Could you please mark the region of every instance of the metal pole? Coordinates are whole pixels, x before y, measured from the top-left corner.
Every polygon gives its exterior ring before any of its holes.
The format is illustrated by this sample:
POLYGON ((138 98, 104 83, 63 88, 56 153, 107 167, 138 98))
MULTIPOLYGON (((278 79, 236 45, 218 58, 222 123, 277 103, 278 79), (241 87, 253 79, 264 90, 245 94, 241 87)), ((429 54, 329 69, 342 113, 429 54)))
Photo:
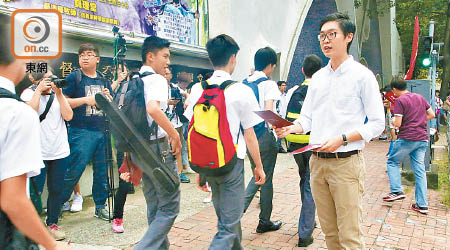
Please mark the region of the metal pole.
MULTIPOLYGON (((429 23, 429 36, 433 38, 432 39, 431 49, 433 49, 434 32, 434 25, 435 23, 432 19, 429 23)), ((432 67, 429 67, 429 74, 428 79, 431 80, 432 78, 432 67)), ((434 90, 432 94, 433 96, 434 92, 434 90)))
POLYGON ((430 25, 429 28, 429 36, 434 37, 434 25, 435 23, 432 19, 429 24, 430 25))
POLYGON ((436 75, 436 70, 437 58, 437 54, 436 50, 433 50, 431 54, 432 56, 432 71, 431 75, 432 83, 432 109, 435 110, 435 93, 436 75))

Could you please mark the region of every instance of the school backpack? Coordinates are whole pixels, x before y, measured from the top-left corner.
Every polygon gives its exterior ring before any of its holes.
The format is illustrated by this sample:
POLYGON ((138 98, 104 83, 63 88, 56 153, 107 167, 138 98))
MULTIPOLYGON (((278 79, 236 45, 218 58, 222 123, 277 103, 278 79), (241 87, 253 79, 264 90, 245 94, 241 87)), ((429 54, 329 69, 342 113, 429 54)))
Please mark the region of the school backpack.
MULTIPOLYGON (((250 87, 252 90, 258 102, 259 103, 260 103, 258 86, 260 83, 271 79, 268 78, 266 77, 262 77, 254 81, 249 82, 248 79, 244 79, 242 83, 250 87)), ((265 127, 265 122, 261 122, 253 127, 255 133, 258 138, 264 133, 265 127)))
POLYGON ((229 173, 233 168, 237 159, 236 152, 236 148, 230 130, 227 118, 225 97, 223 92, 236 81, 228 80, 219 85, 211 85, 206 81, 202 81, 201 84, 203 91, 201 96, 193 108, 193 116, 188 128, 188 137, 187 141, 189 161, 192 169, 198 173, 208 176, 220 176, 229 173))
MULTIPOLYGON (((287 108, 286 114, 286 118, 287 120, 292 122, 296 120, 300 115, 301 110, 307 93, 308 87, 307 85, 300 85, 293 93, 289 101, 287 108)), ((291 134, 287 136, 286 135, 286 140, 290 142, 297 143, 309 143, 309 135, 303 135, 291 134)))
MULTIPOLYGON (((155 122, 153 122, 151 128, 148 124, 145 99, 144 96, 144 84, 142 80, 143 77, 154 74, 153 72, 145 72, 141 74, 135 72, 134 75, 129 81, 122 83, 119 89, 114 97, 114 101, 117 105, 118 109, 127 117, 136 128, 139 133, 145 138, 150 139, 150 137, 157 130, 157 126, 155 122)), ((123 137, 121 133, 112 125, 111 130, 117 150, 121 152, 130 152, 132 151, 127 139, 123 137)))

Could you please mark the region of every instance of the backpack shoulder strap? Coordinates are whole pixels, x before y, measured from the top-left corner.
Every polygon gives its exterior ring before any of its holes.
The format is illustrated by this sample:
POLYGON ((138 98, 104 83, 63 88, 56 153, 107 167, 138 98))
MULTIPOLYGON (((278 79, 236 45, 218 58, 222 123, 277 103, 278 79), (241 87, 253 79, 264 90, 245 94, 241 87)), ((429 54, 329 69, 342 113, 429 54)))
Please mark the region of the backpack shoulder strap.
POLYGON ((252 82, 257 85, 261 83, 262 82, 269 80, 271 80, 267 77, 262 77, 258 79, 252 82))
POLYGON ((0 98, 9 98, 14 99, 18 101, 19 101, 23 102, 22 101, 17 95, 4 88, 1 88, 0 86, 0 98))
POLYGON ((139 76, 141 78, 154 74, 153 72, 147 71, 146 72, 140 73, 139 76))
POLYGON ((226 81, 225 81, 220 85, 220 89, 224 90, 233 84, 237 82, 238 81, 228 80, 226 81))
POLYGON ((208 85, 209 85, 207 81, 203 81, 200 83, 203 90, 207 89, 208 85))
POLYGON ((56 95, 52 93, 50 96, 49 100, 48 100, 44 111, 39 117, 41 123, 46 117, 54 100, 55 96, 56 95))

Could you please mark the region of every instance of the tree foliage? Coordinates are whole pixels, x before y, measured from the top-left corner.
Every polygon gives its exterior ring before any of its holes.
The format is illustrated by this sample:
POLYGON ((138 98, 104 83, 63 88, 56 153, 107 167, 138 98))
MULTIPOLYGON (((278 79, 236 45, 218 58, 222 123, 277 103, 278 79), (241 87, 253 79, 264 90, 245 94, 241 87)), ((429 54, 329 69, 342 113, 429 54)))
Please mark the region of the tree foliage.
MULTIPOLYGON (((403 53, 407 68, 409 68, 410 59, 412 48, 414 29, 414 23, 416 14, 419 18, 420 29, 419 48, 420 48, 423 37, 429 35, 429 23, 431 20, 435 21, 434 40, 436 42, 444 42, 444 38, 447 19, 446 14, 448 5, 450 0, 395 0, 396 14, 395 20, 401 40, 403 53)), ((390 2, 389 0, 385 0, 383 1, 390 2)), ((420 49, 418 53, 421 53, 420 49)))

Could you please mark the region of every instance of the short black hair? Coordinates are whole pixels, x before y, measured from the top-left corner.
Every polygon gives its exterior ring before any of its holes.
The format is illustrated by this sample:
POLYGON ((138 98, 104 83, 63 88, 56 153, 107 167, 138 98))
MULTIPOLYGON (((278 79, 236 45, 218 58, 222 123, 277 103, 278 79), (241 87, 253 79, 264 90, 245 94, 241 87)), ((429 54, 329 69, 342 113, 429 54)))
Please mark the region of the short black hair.
POLYGON ((391 88, 393 89, 395 88, 401 91, 402 91, 406 90, 407 86, 407 82, 402 77, 398 76, 394 76, 391 81, 390 84, 391 88))
POLYGON ((89 43, 84 43, 79 46, 78 55, 81 55, 83 52, 88 51, 94 51, 94 52, 98 58, 99 57, 100 57, 99 51, 97 47, 93 44, 89 43))
MULTIPOLYGON (((346 37, 349 33, 353 33, 355 35, 356 31, 356 27, 355 25, 350 19, 349 15, 342 13, 338 12, 336 13, 330 14, 325 17, 325 18, 321 20, 320 26, 320 30, 325 23, 332 21, 336 21, 339 25, 344 34, 346 37)), ((353 38, 349 43, 347 47, 347 54, 353 41, 353 38)))
POLYGON ((211 39, 207 42, 206 47, 210 61, 214 67, 222 67, 227 65, 232 55, 236 55, 240 49, 238 45, 235 40, 231 37, 225 34, 221 34, 211 39))
POLYGON ((316 55, 312 54, 306 56, 303 63, 303 68, 304 74, 308 77, 312 77, 314 73, 321 69, 322 60, 316 55))
POLYGON ((11 17, 6 15, 0 15, 0 45, 1 43, 0 50, 0 65, 6 65, 10 64, 16 60, 11 51, 11 25, 10 23, 11 17))
POLYGON ((147 54, 150 52, 155 53, 165 48, 169 48, 170 46, 170 42, 166 39, 155 36, 150 36, 145 39, 143 44, 142 47, 142 55, 141 53, 142 58, 142 62, 145 63, 147 54))
POLYGON ((264 70, 268 65, 276 65, 277 63, 277 55, 275 51, 271 48, 269 47, 259 49, 255 54, 254 61, 255 66, 255 70, 260 71, 264 70))
POLYGON ((279 88, 283 83, 287 84, 286 81, 278 81, 277 84, 279 88))

